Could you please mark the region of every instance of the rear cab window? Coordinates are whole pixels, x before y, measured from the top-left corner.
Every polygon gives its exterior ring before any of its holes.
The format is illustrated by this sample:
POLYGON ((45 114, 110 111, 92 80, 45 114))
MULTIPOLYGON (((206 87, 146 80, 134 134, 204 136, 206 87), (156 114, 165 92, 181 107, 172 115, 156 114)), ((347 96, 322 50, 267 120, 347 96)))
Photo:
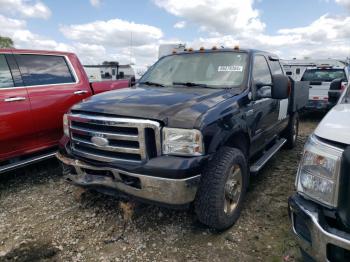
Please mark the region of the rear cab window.
POLYGON ((5 88, 14 87, 14 83, 11 72, 4 54, 0 54, 0 89, 3 88, 5 88))
POLYGON ((49 55, 43 55, 21 54, 14 54, 15 58, 22 76, 23 81, 25 86, 47 85, 54 84, 63 84, 74 83, 75 79, 66 61, 65 57, 61 56, 49 55))
POLYGON ((301 80, 302 81, 307 81, 330 82, 334 80, 334 79, 343 78, 346 82, 346 75, 344 69, 307 69, 304 74, 301 80))

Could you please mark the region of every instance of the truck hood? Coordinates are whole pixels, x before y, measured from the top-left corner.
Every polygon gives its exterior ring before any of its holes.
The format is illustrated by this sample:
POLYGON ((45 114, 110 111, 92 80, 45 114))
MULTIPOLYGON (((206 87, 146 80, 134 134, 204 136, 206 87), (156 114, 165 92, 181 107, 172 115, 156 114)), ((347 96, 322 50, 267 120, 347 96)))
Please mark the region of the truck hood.
POLYGON ((315 134, 320 137, 329 140, 345 144, 350 145, 350 104, 338 104, 325 116, 315 131, 315 134))
POLYGON ((110 114, 116 116, 120 116, 136 118, 144 118, 156 120, 164 122, 166 125, 174 127, 193 128, 198 117, 207 112, 210 108, 236 94, 232 91, 220 89, 197 88, 189 87, 185 88, 179 87, 173 87, 169 88, 161 87, 157 88, 145 87, 138 87, 136 88, 127 88, 111 91, 96 95, 74 106, 72 110, 76 110, 94 113, 110 114))

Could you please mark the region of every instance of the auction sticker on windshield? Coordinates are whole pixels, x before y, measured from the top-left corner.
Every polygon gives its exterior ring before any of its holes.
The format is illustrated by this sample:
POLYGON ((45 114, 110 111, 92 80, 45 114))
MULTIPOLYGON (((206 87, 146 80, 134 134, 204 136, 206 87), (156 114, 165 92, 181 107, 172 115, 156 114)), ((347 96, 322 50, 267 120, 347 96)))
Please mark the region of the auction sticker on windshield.
POLYGON ((234 65, 232 66, 218 66, 218 72, 243 72, 243 66, 234 65))

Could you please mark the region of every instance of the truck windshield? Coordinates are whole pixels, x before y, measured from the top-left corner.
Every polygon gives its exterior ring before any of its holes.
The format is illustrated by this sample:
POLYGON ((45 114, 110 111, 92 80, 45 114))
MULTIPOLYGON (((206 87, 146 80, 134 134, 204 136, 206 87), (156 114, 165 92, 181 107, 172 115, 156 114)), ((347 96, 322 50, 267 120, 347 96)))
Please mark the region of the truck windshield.
POLYGON ((307 69, 304 74, 301 80, 302 81, 313 81, 330 82, 338 78, 342 78, 346 79, 345 73, 343 69, 307 69))
POLYGON ((243 82, 247 66, 247 54, 239 52, 212 52, 206 53, 191 53, 167 56, 160 60, 141 78, 139 83, 158 86, 175 86, 182 85, 190 87, 228 88, 239 87, 243 82))

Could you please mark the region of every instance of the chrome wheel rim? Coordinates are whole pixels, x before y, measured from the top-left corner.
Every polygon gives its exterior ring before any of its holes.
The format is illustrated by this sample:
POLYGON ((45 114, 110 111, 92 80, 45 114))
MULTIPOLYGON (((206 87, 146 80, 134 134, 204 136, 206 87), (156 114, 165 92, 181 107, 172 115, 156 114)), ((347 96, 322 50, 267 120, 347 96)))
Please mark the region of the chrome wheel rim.
POLYGON ((242 174, 241 169, 238 165, 234 165, 231 169, 229 175, 225 184, 224 195, 224 212, 229 215, 233 213, 235 209, 236 209, 239 202, 242 190, 242 174))

